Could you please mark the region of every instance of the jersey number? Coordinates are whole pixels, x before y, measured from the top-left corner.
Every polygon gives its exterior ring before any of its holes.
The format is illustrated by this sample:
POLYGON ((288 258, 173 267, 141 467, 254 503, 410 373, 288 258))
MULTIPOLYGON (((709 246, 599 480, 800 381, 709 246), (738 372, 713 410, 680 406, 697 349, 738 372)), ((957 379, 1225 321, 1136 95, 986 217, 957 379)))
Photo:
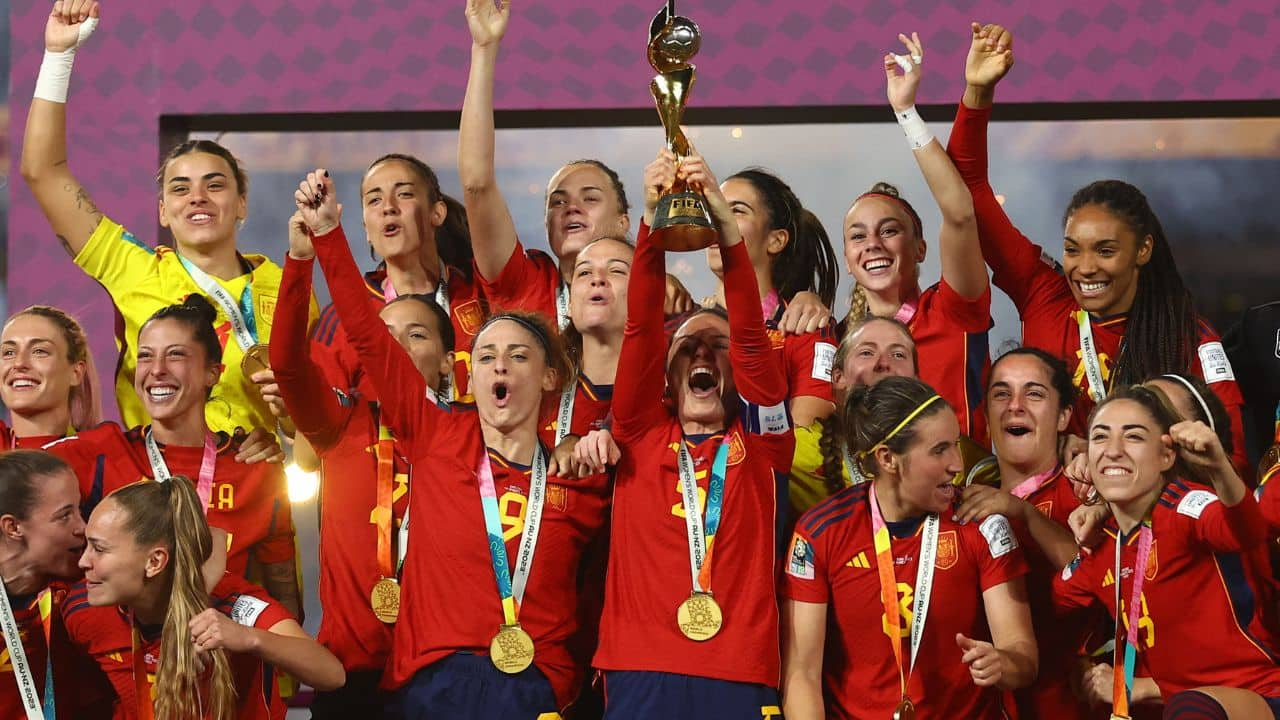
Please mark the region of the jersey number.
MULTIPOLYGON (((1140 596, 1141 609, 1138 624, 1139 643, 1149 649, 1155 645, 1155 634, 1154 623, 1150 615, 1145 593, 1140 596), (1142 636, 1145 632, 1145 644, 1142 636)), ((1128 632, 1130 623, 1125 600, 1122 599, 1120 612, 1126 632, 1128 632)))
MULTIPOLYGON (((682 519, 687 518, 684 510, 683 487, 683 482, 677 481, 675 488, 679 501, 671 506, 671 514, 682 519)), ((704 488, 697 487, 697 501, 699 513, 704 512, 707 492, 704 488)), ((708 471, 706 469, 699 471, 695 471, 695 480, 701 480, 707 477, 708 471)))
POLYGON ((882 624, 885 634, 891 638, 903 639, 909 637, 911 624, 913 619, 912 608, 914 601, 913 588, 905 583, 898 582, 896 588, 898 599, 900 625, 896 630, 890 626, 887 614, 882 613, 882 624))

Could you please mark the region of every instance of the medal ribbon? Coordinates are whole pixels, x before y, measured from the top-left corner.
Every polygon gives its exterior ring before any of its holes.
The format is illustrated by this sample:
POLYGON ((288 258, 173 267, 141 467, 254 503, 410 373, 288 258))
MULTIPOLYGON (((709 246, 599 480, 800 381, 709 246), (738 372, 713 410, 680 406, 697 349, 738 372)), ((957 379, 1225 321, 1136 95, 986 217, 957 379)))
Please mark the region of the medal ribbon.
POLYGON ((573 383, 562 394, 560 401, 557 419, 555 442, 557 448, 570 433, 573 411, 579 380, 575 379, 573 383))
POLYGON ((910 629, 910 663, 904 673, 902 658, 903 653, 898 629, 901 625, 890 533, 876 500, 875 485, 873 481, 868 488, 875 550, 882 602, 888 626, 893 633, 889 638, 899 672, 902 697, 907 698, 907 685, 914 668, 926 621, 930 600, 940 522, 937 514, 928 515, 925 522, 916 579, 912 621, 910 629))
POLYGON ((569 290, 567 285, 562 280, 557 288, 556 299, 558 324, 559 328, 562 332, 568 328, 571 323, 571 319, 569 305, 569 290))
POLYGON ((1106 385, 1102 375, 1101 367, 1091 327, 1091 322, 1088 312, 1079 309, 1075 314, 1079 329, 1079 335, 1082 358, 1085 368, 1089 386, 1088 391, 1091 398, 1095 403, 1099 403, 1106 397, 1107 391, 1106 385))
POLYGON ((849 452, 847 446, 842 447, 844 469, 849 476, 850 481, 849 485, 857 485, 868 481, 861 473, 849 452))
POLYGON ((1016 497, 1024 500, 1028 497, 1036 492, 1051 478, 1055 476, 1059 471, 1059 466, 1055 464, 1051 469, 1031 476, 1025 479, 1011 490, 1011 494, 1016 497))
POLYGON ((140 633, 132 614, 130 616, 133 676, 135 689, 135 697, 137 708, 137 715, 140 720, 154 720, 154 709, 151 695, 150 684, 147 679, 147 673, 140 633))
MULTIPOLYGON (((215 437, 212 432, 206 429, 203 454, 196 489, 202 503, 202 511, 207 515, 211 499, 212 488, 215 471, 217 451, 215 437)), ((172 477, 149 427, 145 434, 145 448, 155 481, 160 482, 166 482, 172 477)))
POLYGON ((918 306, 915 300, 908 300, 903 302, 894 315, 894 319, 908 326, 917 313, 918 306))
POLYGON ((714 459, 706 497, 705 522, 697 500, 697 485, 692 458, 682 436, 678 453, 678 463, 683 499, 689 550, 693 591, 710 593, 713 543, 722 515, 729 440, 727 436, 722 440, 714 459))
POLYGON ((38 601, 46 643, 46 663, 45 696, 42 704, 22 641, 20 631, 7 592, 0 583, 0 626, 8 650, 19 694, 27 720, 42 720, 55 718, 55 699, 53 689, 53 675, 51 661, 52 651, 50 642, 52 605, 48 588, 41 592, 38 601))
POLYGON ((528 501, 515 567, 509 564, 498 507, 492 468, 487 448, 483 448, 477 471, 477 476, 491 559, 503 608, 505 625, 517 625, 520 609, 535 553, 546 492, 547 476, 546 465, 541 447, 535 448, 528 501))
POLYGON ((1129 699, 1131 695, 1135 676, 1142 588, 1145 580, 1145 572, 1153 541, 1153 535, 1148 518, 1139 527, 1138 546, 1134 569, 1131 598, 1127 610, 1127 634, 1121 619, 1121 553, 1124 542, 1121 534, 1117 535, 1116 546, 1115 582, 1116 592, 1116 638, 1113 660, 1113 715, 1129 718, 1129 699), (1122 645, 1124 649, 1123 661, 1120 654, 1122 645))
POLYGON ((229 292, 213 278, 185 258, 177 254, 182 266, 190 277, 213 302, 218 305, 230 323, 232 332, 242 352, 258 343, 258 337, 252 299, 252 277, 247 281, 238 305, 232 298, 229 292))
POLYGON ((390 430, 380 424, 378 428, 378 440, 375 446, 375 454, 377 463, 376 476, 376 501, 377 561, 380 575, 384 578, 395 578, 395 569, 392 565, 391 552, 391 530, 393 522, 394 447, 394 440, 390 430))
POLYGON ((762 301, 762 314, 766 321, 772 320, 777 313, 781 303, 780 297, 776 290, 771 289, 765 296, 762 301))

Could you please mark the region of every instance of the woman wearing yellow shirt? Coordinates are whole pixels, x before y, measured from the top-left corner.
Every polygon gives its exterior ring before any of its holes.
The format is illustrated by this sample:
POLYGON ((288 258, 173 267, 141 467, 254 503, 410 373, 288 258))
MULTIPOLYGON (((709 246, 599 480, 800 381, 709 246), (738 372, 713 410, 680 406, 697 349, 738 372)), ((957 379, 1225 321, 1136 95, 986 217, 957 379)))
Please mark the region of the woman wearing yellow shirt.
POLYGON ((106 288, 124 324, 116 330, 121 355, 116 380, 116 394, 125 426, 146 424, 148 419, 132 387, 136 361, 135 339, 142 325, 157 309, 180 302, 190 294, 204 294, 218 310, 218 331, 223 343, 226 368, 206 407, 207 424, 215 431, 275 427, 276 421, 256 386, 246 374, 266 369, 251 356, 266 358, 265 348, 253 348, 268 343, 282 269, 262 255, 242 255, 236 248, 237 226, 247 215, 247 177, 234 156, 223 146, 208 140, 186 141, 169 152, 159 172, 159 222, 173 234, 174 247, 148 247, 102 213, 68 167, 66 141, 66 99, 72 59, 97 26, 99 7, 93 0, 66 0, 54 6, 45 29, 46 51, 28 117, 21 160, 22 174, 56 234, 77 265, 106 288))

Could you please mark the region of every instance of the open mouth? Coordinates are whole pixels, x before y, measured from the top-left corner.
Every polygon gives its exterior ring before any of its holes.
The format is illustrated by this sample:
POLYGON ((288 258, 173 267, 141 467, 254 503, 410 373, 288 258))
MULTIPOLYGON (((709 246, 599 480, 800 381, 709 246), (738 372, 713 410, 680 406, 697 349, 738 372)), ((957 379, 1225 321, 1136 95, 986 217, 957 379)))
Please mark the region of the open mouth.
POLYGON ((498 407, 503 408, 507 406, 510 398, 510 391, 508 385, 504 382, 498 382, 493 385, 492 392, 498 407))
POLYGON ((871 260, 863 264, 863 269, 870 274, 884 274, 893 264, 893 260, 886 258, 880 258, 871 260))
POLYGON ((1082 296, 1089 297, 1097 296, 1103 293, 1109 286, 1110 282, 1093 282, 1077 281, 1076 286, 1079 290, 1082 296))
POLYGON ((390 237, 396 235, 402 230, 402 226, 397 223, 391 223, 384 226, 382 233, 384 237, 390 237))
POLYGON ((694 397, 703 398, 715 395, 718 387, 719 381, 714 370, 706 366, 698 366, 691 369, 688 381, 688 386, 694 397))
POLYGON ((146 389, 147 396, 154 402, 165 402, 173 398, 177 392, 177 387, 166 385, 156 385, 146 389))
POLYGON ((567 234, 582 231, 587 229, 587 225, 584 223, 574 221, 576 222, 571 222, 564 225, 564 232, 567 234))
POLYGON ((188 216, 188 221, 194 224, 202 224, 210 222, 213 218, 211 214, 204 212, 196 212, 188 216))
POLYGON ((9 387, 14 390, 25 390, 35 388, 39 386, 38 382, 29 378, 17 378, 9 382, 9 387))
POLYGON ((1031 433, 1031 428, 1024 425, 1010 425, 1003 428, 1006 433, 1015 437, 1021 437, 1031 433))
POLYGON ((1130 475, 1130 471, 1126 468, 1115 466, 1108 466, 1103 468, 1102 467, 1101 475, 1107 477, 1124 477, 1130 475))

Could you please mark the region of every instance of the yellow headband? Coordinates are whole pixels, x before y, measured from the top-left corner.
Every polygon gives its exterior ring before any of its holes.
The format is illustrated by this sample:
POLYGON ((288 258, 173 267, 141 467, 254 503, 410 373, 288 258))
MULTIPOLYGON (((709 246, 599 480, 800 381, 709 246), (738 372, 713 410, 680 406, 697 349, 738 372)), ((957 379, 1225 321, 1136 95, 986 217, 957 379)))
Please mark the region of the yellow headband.
POLYGON ((866 457, 875 452, 878 448, 883 446, 893 438, 925 410, 938 400, 942 398, 935 394, 924 401, 911 412, 880 441, 866 451, 859 453, 860 457, 866 457))

